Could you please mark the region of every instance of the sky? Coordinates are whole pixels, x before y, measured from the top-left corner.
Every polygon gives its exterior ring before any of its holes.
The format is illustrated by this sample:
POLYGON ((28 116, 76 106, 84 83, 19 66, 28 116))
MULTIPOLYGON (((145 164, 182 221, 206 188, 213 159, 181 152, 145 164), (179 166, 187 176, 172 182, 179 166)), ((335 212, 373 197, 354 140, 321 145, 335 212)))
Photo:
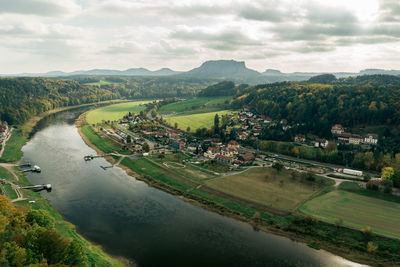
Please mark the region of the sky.
POLYGON ((284 72, 305 71, 331 72, 346 71, 357 71, 368 68, 400 69, 400 0, 280 0, 220 1, 124 0, 0 0, 0 73, 44 72, 56 70, 69 71, 102 68, 123 70, 130 68, 143 67, 153 70, 165 67, 182 71, 197 67, 206 60, 231 59, 246 62, 246 66, 261 72, 267 69, 278 69, 284 72))

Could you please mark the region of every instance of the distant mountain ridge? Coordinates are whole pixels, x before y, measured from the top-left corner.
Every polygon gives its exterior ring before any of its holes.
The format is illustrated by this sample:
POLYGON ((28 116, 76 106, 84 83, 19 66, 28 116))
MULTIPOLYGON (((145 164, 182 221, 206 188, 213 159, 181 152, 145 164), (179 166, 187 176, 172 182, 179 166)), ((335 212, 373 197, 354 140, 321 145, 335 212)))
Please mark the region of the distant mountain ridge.
POLYGON ((153 71, 143 68, 131 68, 124 71, 118 70, 102 69, 82 70, 70 72, 56 71, 50 71, 46 73, 27 73, 8 75, 0 75, 3 76, 15 77, 17 76, 40 77, 61 77, 82 75, 93 76, 98 76, 102 75, 111 76, 163 76, 180 74, 182 72, 172 70, 168 68, 164 68, 157 70, 153 71))
POLYGON ((255 84, 270 83, 286 81, 305 81, 315 76, 323 74, 333 74, 337 78, 351 77, 363 75, 385 74, 390 75, 400 76, 400 70, 366 69, 359 72, 336 72, 332 73, 326 72, 302 72, 284 73, 275 69, 268 69, 261 73, 252 69, 247 68, 244 61, 226 60, 211 60, 203 63, 198 67, 185 72, 175 71, 168 68, 162 68, 158 70, 152 71, 145 68, 132 68, 125 70, 96 69, 88 70, 82 70, 70 72, 56 71, 52 71, 45 73, 26 73, 10 75, 0 75, 12 77, 20 76, 37 77, 51 77, 86 76, 172 76, 183 77, 204 78, 222 80, 230 80, 239 83, 255 84))

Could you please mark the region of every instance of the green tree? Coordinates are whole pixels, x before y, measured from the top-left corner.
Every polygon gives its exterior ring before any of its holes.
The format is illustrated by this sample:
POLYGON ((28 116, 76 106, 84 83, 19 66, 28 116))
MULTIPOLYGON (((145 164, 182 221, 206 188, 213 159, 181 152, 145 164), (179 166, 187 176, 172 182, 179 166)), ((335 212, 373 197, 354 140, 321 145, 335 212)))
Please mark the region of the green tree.
POLYGON ((143 151, 145 152, 149 152, 150 151, 150 147, 148 143, 146 141, 142 146, 143 151))
POLYGON ((215 114, 214 121, 214 134, 218 134, 220 133, 219 122, 219 118, 218 114, 215 114))
POLYGON ((284 167, 282 163, 278 162, 275 162, 272 166, 272 168, 276 169, 277 171, 281 171, 283 168, 284 167))
POLYGON ((63 259, 65 255, 65 252, 68 246, 68 241, 62 237, 59 233, 53 230, 47 230, 41 234, 37 240, 39 251, 47 260, 49 264, 53 264, 60 263, 63 259))
POLYGON ((381 182, 381 184, 384 188, 384 192, 387 193, 391 193, 393 188, 393 181, 390 179, 383 179, 381 182))
POLYGON ((392 177, 393 177, 395 173, 393 168, 391 167, 386 167, 382 169, 381 176, 382 180, 388 179, 392 179, 392 177))
POLYGON ((7 260, 9 265, 13 267, 22 267, 24 264, 26 260, 26 252, 25 248, 23 248, 19 247, 15 241, 10 241, 12 242, 6 242, 4 243, 0 252, 0 256, 3 260, 7 260))
POLYGON ((81 244, 75 239, 73 239, 68 246, 66 250, 64 258, 63 263, 68 265, 71 266, 76 266, 83 267, 88 266, 88 259, 81 244))
POLYGON ((47 211, 43 210, 30 210, 27 214, 27 216, 26 221, 32 225, 35 223, 42 227, 43 227, 47 229, 54 229, 55 225, 55 221, 54 218, 49 215, 47 211))

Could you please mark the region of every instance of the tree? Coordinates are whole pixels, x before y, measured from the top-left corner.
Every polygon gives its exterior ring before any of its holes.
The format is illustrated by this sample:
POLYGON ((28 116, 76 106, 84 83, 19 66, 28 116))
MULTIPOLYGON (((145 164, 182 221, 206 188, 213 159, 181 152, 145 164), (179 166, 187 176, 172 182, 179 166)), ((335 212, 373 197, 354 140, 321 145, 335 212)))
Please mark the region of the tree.
POLYGON ((190 132, 191 128, 189 127, 187 127, 186 131, 189 132, 190 132))
POLYGON ((55 221, 54 218, 49 215, 47 211, 43 210, 30 210, 27 215, 27 217, 26 221, 32 225, 35 223, 42 227, 46 228, 47 229, 54 229, 55 225, 55 221))
POLYGON ((68 265, 71 266, 81 266, 83 267, 88 266, 88 259, 81 244, 75 239, 73 239, 67 247, 63 261, 63 263, 68 265))
POLYGON ((367 182, 371 180, 371 176, 369 174, 365 174, 364 177, 364 181, 367 182))
POLYGON ((59 233, 53 230, 47 230, 40 235, 37 241, 38 245, 39 251, 48 261, 49 264, 54 264, 58 263, 62 261, 65 255, 66 248, 68 247, 68 241, 61 237, 59 233))
POLYGON ((277 162, 273 164, 272 167, 273 168, 277 170, 277 171, 281 171, 283 168, 284 167, 282 163, 278 162, 277 162))
POLYGON ((236 140, 236 138, 237 132, 235 127, 233 127, 230 132, 229 137, 230 140, 236 140))
POLYGON ((373 235, 372 230, 371 232, 371 227, 369 226, 364 226, 361 231, 363 233, 365 241, 367 242, 371 240, 373 235))
POLYGON ((396 170, 395 173, 392 178, 393 182, 393 186, 399 188, 400 186, 400 170, 396 170))
POLYGON ((178 123, 176 121, 174 124, 174 128, 177 129, 178 127, 178 123))
POLYGON ((376 246, 372 241, 369 241, 367 244, 367 252, 370 253, 375 254, 378 248, 377 244, 376 246))
MULTIPOLYGON (((0 257, 4 255, 5 258, 11 266, 22 267, 24 264, 26 260, 26 252, 25 248, 23 248, 19 247, 15 241, 11 241, 13 242, 5 242, 2 247, 0 255, 0 257)), ((7 266, 9 265, 4 265, 7 266)))
POLYGON ((220 133, 219 124, 219 118, 218 114, 215 114, 214 121, 214 134, 218 134, 220 133))
POLYGON ((390 194, 392 192, 393 186, 393 181, 390 179, 383 179, 381 182, 381 184, 384 188, 384 192, 390 194))
POLYGON ((146 141, 144 144, 143 142, 142 148, 144 152, 149 152, 150 151, 150 147, 148 143, 146 141))
POLYGON ((394 174, 394 169, 391 167, 386 167, 382 169, 382 171, 381 176, 382 180, 388 179, 392 179, 392 177, 393 177, 395 173, 394 174))

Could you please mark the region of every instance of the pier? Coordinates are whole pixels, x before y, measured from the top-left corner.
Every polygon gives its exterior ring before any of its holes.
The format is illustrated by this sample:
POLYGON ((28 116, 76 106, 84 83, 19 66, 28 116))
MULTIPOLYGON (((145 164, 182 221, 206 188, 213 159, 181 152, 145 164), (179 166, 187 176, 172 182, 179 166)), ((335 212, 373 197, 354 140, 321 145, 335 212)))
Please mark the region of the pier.
MULTIPOLYGON (((30 172, 41 173, 41 169, 38 165, 34 165, 32 168, 24 170, 21 171, 25 172, 30 172)), ((20 165, 20 167, 22 166, 24 165, 20 165)), ((26 164, 25 166, 27 166, 26 164)), ((30 164, 29 165, 30 167, 30 164)))
POLYGON ((51 192, 52 188, 52 185, 50 184, 45 184, 41 185, 37 185, 22 187, 19 188, 24 189, 33 189, 35 191, 47 190, 45 191, 50 192, 51 192))

